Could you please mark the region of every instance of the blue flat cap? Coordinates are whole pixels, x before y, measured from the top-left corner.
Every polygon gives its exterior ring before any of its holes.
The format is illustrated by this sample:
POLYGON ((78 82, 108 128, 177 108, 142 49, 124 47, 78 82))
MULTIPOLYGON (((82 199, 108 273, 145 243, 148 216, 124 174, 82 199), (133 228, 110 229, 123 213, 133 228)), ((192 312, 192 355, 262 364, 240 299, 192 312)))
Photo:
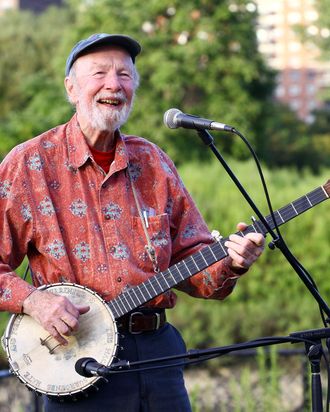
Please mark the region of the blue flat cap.
POLYGON ((141 52, 141 47, 139 43, 135 40, 127 35, 117 34, 98 33, 92 35, 86 39, 81 40, 74 46, 69 55, 66 62, 65 73, 67 77, 73 64, 77 58, 84 54, 86 54, 97 46, 106 45, 112 45, 119 46, 125 49, 130 55, 132 59, 133 63, 135 63, 135 59, 137 55, 141 52))

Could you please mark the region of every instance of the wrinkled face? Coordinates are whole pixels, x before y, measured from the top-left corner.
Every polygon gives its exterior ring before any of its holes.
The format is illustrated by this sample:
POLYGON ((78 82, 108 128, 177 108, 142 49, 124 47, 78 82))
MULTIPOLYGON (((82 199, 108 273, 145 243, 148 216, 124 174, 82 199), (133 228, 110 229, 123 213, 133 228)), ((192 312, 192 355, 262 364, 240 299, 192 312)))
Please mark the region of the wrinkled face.
POLYGON ((65 80, 65 84, 69 99, 73 105, 75 105, 80 125, 93 131, 98 131, 102 132, 106 131, 113 132, 126 122, 130 112, 134 98, 134 94, 137 82, 137 74, 130 56, 125 50, 115 46, 107 46, 95 50, 78 58, 74 64, 69 75, 65 80))

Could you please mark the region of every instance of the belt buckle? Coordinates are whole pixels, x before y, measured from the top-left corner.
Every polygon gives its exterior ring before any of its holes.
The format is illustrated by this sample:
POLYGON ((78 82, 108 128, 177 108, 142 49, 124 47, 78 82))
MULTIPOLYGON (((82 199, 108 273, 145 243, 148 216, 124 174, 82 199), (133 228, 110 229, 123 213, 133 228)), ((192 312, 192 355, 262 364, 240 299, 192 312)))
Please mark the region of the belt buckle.
MULTIPOLYGON (((143 312, 134 312, 132 313, 131 313, 129 318, 128 329, 129 333, 134 334, 140 334, 144 332, 145 331, 133 331, 132 328, 134 326, 134 322, 133 317, 136 315, 144 316, 143 312)), ((157 312, 156 312, 152 315, 156 315, 156 325, 154 329, 151 330, 157 330, 160 328, 161 318, 159 313, 157 312)))
POLYGON ((129 333, 134 334, 140 334, 143 332, 141 331, 133 331, 132 328, 134 324, 133 317, 133 316, 138 315, 144 316, 142 312, 134 312, 130 314, 129 318, 128 329, 129 333))
POLYGON ((156 312, 154 313, 156 316, 156 325, 155 330, 158 330, 160 327, 161 318, 160 313, 156 312))

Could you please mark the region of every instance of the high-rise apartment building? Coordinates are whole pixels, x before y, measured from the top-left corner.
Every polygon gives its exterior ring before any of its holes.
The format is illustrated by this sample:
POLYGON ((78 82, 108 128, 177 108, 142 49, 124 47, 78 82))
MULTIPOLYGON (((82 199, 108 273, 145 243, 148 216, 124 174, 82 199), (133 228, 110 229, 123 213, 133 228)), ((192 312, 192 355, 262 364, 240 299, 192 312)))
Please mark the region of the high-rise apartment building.
POLYGON ((330 30, 325 28, 321 32, 316 23, 318 19, 318 14, 315 7, 315 0, 256 0, 259 16, 257 35, 260 51, 265 55, 269 65, 278 71, 278 85, 276 91, 276 97, 281 101, 288 104, 298 115, 302 119, 307 122, 313 122, 312 111, 322 106, 320 94, 324 87, 330 87, 330 64, 320 61, 320 52, 312 42, 302 42, 298 27, 304 27, 308 34, 312 36, 318 34, 326 37, 330 36, 330 30))

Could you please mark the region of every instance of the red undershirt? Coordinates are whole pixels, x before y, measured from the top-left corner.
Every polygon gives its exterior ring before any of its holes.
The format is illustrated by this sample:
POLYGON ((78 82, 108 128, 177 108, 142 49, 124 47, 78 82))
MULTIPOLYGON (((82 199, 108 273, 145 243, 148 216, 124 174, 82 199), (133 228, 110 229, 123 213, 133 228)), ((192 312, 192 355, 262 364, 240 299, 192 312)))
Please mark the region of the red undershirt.
POLYGON ((95 161, 105 172, 106 173, 108 173, 111 164, 114 159, 115 151, 115 146, 112 150, 105 152, 97 150, 92 147, 90 147, 91 152, 93 157, 95 161))

